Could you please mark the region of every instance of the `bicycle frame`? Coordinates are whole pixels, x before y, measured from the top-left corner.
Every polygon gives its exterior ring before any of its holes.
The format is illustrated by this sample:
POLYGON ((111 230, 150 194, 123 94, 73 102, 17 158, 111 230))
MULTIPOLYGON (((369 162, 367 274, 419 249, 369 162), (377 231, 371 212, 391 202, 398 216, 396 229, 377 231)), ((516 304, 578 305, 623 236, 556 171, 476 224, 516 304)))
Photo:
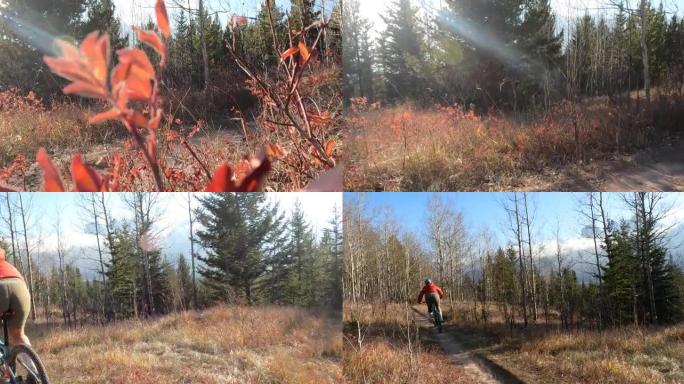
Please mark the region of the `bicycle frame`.
POLYGON ((7 363, 7 358, 8 360, 11 348, 9 342, 7 321, 3 318, 1 318, 0 321, 2 321, 3 327, 3 333, 4 337, 2 342, 0 345, 0 352, 3 354, 0 357, 0 366, 4 366, 7 368, 10 378, 10 384, 17 384, 17 378, 12 370, 7 363))

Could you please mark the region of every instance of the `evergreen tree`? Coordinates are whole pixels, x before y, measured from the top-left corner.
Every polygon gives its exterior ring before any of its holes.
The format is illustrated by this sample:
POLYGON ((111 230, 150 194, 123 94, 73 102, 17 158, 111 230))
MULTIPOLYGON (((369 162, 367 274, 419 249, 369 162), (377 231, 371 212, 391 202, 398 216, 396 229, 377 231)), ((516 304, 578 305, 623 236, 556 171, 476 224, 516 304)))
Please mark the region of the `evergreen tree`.
POLYGON ((348 102, 350 98, 357 97, 365 97, 370 100, 373 100, 375 96, 373 86, 373 59, 371 49, 370 31, 372 27, 371 23, 360 14, 360 4, 359 0, 349 0, 344 3, 343 33, 345 43, 343 46, 343 62, 344 82, 343 86, 345 99, 348 102))
POLYGON ((200 267, 199 272, 204 278, 204 282, 213 301, 229 302, 233 300, 232 295, 236 295, 251 305, 258 299, 259 287, 257 283, 267 272, 266 256, 278 245, 282 230, 282 216, 278 211, 278 203, 269 203, 265 194, 259 193, 246 194, 222 193, 200 198, 201 209, 195 214, 204 229, 197 232, 197 238, 206 251, 206 256, 198 258, 206 265, 200 267))
POLYGON ((180 303, 182 309, 187 309, 191 308, 192 300, 192 291, 193 289, 192 284, 192 280, 191 271, 189 266, 184 255, 180 254, 178 259, 177 272, 178 285, 180 293, 180 303))
POLYGON ((81 27, 81 38, 93 31, 98 31, 109 34, 112 48, 113 50, 117 50, 126 47, 128 42, 128 36, 121 35, 121 27, 120 22, 115 13, 115 6, 112 0, 88 0, 87 7, 87 15, 86 20, 81 27))
POLYGON ((137 292, 136 281, 137 281, 136 248, 135 237, 131 232, 128 226, 125 224, 120 228, 115 229, 113 235, 113 244, 109 244, 109 248, 111 253, 111 263, 107 272, 107 276, 113 301, 113 309, 115 318, 128 318, 137 313, 137 301, 136 303, 137 292))
POLYGON ((399 101, 409 99, 417 99, 425 87, 420 85, 421 73, 420 64, 423 58, 423 43, 421 39, 422 33, 418 25, 417 10, 412 4, 411 0, 395 0, 389 4, 386 15, 381 16, 386 25, 386 29, 382 34, 384 42, 380 51, 380 59, 382 63, 382 73, 385 83, 386 97, 391 101, 399 101))
POLYGON ((292 216, 289 223, 289 242, 286 246, 289 254, 289 258, 293 264, 289 272, 288 281, 288 294, 289 302, 293 304, 311 304, 308 298, 313 291, 319 289, 311 279, 312 259, 314 248, 314 238, 308 223, 307 223, 302 210, 301 203, 297 201, 292 212, 292 216))

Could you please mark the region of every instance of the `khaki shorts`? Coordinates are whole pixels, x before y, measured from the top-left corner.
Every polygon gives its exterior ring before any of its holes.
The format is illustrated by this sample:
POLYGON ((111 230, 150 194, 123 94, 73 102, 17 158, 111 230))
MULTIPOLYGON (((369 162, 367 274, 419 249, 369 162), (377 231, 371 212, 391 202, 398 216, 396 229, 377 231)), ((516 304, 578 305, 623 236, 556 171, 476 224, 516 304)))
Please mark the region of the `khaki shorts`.
POLYGON ((9 312, 14 312, 13 316, 7 320, 8 329, 23 329, 30 312, 30 295, 27 286, 23 279, 17 278, 7 278, 5 279, 0 279, 0 315, 9 312))

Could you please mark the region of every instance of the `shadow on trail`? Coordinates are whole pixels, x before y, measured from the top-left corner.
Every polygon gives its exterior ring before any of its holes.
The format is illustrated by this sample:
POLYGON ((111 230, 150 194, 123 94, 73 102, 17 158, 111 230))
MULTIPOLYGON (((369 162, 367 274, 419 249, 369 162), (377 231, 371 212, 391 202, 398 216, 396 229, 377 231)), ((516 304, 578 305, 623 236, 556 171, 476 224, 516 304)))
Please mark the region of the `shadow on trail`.
MULTIPOLYGON (((436 328, 432 328, 432 334, 438 343, 447 354, 453 356, 455 364, 464 366, 470 364, 476 364, 482 372, 483 376, 490 376, 487 378, 483 378, 483 382, 491 382, 505 384, 525 384, 525 382, 509 371, 488 358, 478 350, 497 346, 496 343, 492 338, 484 337, 473 332, 466 333, 445 324, 443 333, 439 333, 436 328)), ((432 327, 432 321, 428 316, 414 307, 410 307, 414 312, 414 316, 415 320, 427 327, 432 327)))

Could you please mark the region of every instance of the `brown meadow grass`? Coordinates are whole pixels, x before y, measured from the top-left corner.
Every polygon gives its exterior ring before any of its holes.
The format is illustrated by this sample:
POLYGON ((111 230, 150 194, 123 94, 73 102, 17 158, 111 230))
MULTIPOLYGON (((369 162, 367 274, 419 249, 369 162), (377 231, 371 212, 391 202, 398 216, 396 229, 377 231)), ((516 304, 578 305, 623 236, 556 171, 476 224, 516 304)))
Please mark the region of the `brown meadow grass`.
POLYGON ((339 315, 322 311, 280 307, 225 307, 221 306, 201 312, 189 312, 171 315, 156 319, 123 321, 107 326, 87 326, 70 329, 55 327, 29 328, 29 336, 46 366, 54 383, 287 383, 340 383, 342 375, 340 361, 342 357, 342 345, 339 315))
POLYGON ((424 328, 415 329, 415 323, 406 320, 406 307, 396 304, 386 306, 380 305, 375 309, 372 305, 346 306, 344 312, 344 334, 345 340, 344 349, 343 370, 346 383, 426 383, 464 383, 468 382, 461 368, 453 363, 449 357, 431 340, 430 331, 424 328), (406 331, 409 327, 418 332, 417 338, 412 337, 411 349, 409 349, 409 339, 406 331), (360 348, 358 341, 358 327, 359 323, 361 327, 362 340, 360 348))
POLYGON ((606 99, 588 100, 576 103, 562 102, 543 114, 535 116, 505 116, 497 113, 481 116, 457 106, 425 108, 407 104, 384 108, 367 104, 364 100, 356 101, 347 120, 347 166, 345 178, 345 189, 357 191, 391 191, 498 190, 519 188, 522 176, 540 174, 549 169, 560 169, 572 164, 590 163, 595 160, 608 159, 619 153, 631 152, 656 142, 659 137, 678 129, 676 122, 682 116, 680 100, 663 97, 654 103, 653 110, 633 112, 629 105, 612 104, 606 99))
MULTIPOLYGON (((684 382, 684 324, 654 327, 627 327, 600 331, 574 328, 569 330, 562 329, 556 311, 550 313, 548 324, 541 313, 536 323, 531 321, 527 329, 521 329, 522 319, 516 314, 516 327, 511 331, 495 305, 490 303, 487 308, 489 313, 487 324, 473 320, 474 302, 465 303, 459 302, 451 309, 445 302, 444 309, 447 325, 446 331, 477 352, 511 372, 526 383, 578 383, 597 384, 616 383, 671 384, 684 382)), ((479 302, 478 314, 482 307, 479 302)))

